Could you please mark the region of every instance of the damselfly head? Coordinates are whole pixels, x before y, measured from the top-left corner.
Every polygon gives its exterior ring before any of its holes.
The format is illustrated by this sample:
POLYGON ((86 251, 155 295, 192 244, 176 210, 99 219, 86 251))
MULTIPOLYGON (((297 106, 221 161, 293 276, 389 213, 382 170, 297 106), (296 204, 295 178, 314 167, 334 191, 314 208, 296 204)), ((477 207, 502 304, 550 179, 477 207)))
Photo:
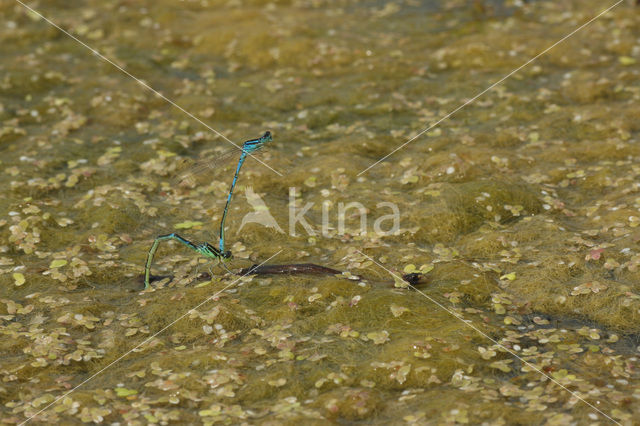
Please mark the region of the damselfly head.
POLYGON ((274 140, 273 139, 270 131, 266 131, 264 135, 263 135, 261 139, 265 142, 270 141, 274 140))

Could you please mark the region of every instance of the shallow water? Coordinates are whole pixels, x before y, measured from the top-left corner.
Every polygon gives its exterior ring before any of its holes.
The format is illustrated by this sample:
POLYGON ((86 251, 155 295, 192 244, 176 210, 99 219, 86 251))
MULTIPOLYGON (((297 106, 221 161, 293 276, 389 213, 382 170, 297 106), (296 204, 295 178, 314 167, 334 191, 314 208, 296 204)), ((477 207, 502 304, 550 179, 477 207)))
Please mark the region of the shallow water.
POLYGON ((245 163, 227 223, 227 240, 235 258, 227 265, 235 270, 256 263, 314 263, 345 271, 343 276, 234 277, 179 245, 164 242, 155 258, 153 290, 142 291, 143 265, 155 235, 171 232, 217 245, 218 226, 237 156, 216 162, 232 145, 13 1, 0 2, 0 254, 1 410, 3 422, 63 423, 96 422, 134 424, 183 422, 226 423, 334 422, 539 424, 608 423, 634 424, 640 416, 640 325, 640 146, 637 102, 640 97, 640 11, 625 2, 369 170, 365 169, 611 5, 593 1, 548 2, 452 1, 432 2, 324 1, 44 2, 32 6, 237 144, 271 130, 275 140, 267 151, 245 163), (423 277, 413 290, 396 277, 416 270, 423 277), (276 228, 250 222, 267 206, 276 228), (308 206, 305 225, 289 223, 290 214, 308 206), (357 206, 341 211, 341 204, 358 203, 367 213, 363 228, 357 206), (393 205, 400 216, 396 233, 381 235, 393 225, 393 205))

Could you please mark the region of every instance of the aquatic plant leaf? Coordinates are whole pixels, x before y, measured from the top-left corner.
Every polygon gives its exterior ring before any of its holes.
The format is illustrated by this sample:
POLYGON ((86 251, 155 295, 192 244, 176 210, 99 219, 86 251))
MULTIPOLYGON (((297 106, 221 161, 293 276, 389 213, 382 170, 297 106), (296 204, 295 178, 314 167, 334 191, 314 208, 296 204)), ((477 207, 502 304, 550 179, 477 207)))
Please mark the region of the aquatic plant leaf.
POLYGON ((203 224, 203 222, 197 221, 183 221, 185 222, 178 223, 174 225, 175 230, 176 229, 189 229, 195 227, 204 225, 203 224))
POLYGON ((409 311, 409 309, 405 307, 403 307, 392 304, 390 307, 390 309, 394 317, 398 317, 402 315, 404 313, 409 311))
POLYGON ((13 274, 14 283, 16 286, 20 286, 23 285, 26 281, 26 280, 23 274, 18 272, 14 273, 13 274))
POLYGON ((591 281, 593 282, 588 282, 575 287, 571 293, 572 297, 573 296, 583 295, 591 293, 598 293, 607 290, 608 286, 604 284, 597 281, 591 281))
POLYGON ((63 259, 56 259, 51 262, 49 268, 54 269, 59 268, 66 265, 68 263, 67 260, 63 259))
POLYGON ((123 387, 119 387, 114 389, 118 397, 125 397, 138 394, 138 390, 128 389, 123 387))
POLYGON ((383 330, 383 331, 367 333, 366 337, 371 340, 376 344, 383 344, 390 340, 389 338, 389 334, 387 331, 383 330))

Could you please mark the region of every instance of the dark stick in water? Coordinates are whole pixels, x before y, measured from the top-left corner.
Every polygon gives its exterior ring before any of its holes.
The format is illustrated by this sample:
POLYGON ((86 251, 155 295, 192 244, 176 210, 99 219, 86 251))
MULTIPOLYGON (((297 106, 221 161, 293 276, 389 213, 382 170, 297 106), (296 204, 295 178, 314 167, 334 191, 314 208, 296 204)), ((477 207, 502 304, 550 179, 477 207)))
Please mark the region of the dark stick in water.
MULTIPOLYGON (((239 276, 252 275, 277 275, 281 274, 288 275, 341 275, 342 271, 331 268, 309 263, 303 264, 264 265, 255 264, 248 268, 244 268, 235 275, 239 276)), ((422 274, 416 273, 402 275, 403 280, 412 285, 418 284, 422 278, 422 274)), ((170 277, 172 276, 158 276, 150 275, 150 281, 154 281, 170 277)), ((210 278, 209 274, 204 274, 206 278, 210 278)), ((353 276, 357 279, 362 279, 361 277, 353 276)))
POLYGON ((255 264, 248 268, 242 269, 237 275, 261 275, 284 274, 301 274, 324 275, 338 275, 343 273, 341 271, 326 267, 314 264, 307 263, 305 264, 296 264, 274 265, 257 265, 255 264))
MULTIPOLYGON (((339 275, 343 273, 341 271, 319 265, 306 263, 308 264, 264 265, 255 265, 241 270, 237 275, 262 275, 285 274, 296 274, 319 275, 339 275)), ((412 285, 418 284, 422 278, 422 274, 418 273, 410 273, 402 276, 402 279, 412 285)), ((359 276, 357 279, 361 279, 359 276)))

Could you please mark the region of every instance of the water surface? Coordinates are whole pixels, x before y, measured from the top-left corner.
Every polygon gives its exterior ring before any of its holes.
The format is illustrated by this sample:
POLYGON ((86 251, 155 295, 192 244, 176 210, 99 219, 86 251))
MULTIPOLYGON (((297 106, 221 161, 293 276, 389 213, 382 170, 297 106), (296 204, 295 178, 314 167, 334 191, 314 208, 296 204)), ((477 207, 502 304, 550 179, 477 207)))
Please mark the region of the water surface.
POLYGON ((54 1, 33 3, 33 7, 236 143, 273 131, 274 145, 258 158, 283 176, 250 158, 244 165, 226 231, 236 270, 257 263, 315 263, 345 271, 346 276, 233 277, 179 245, 164 243, 158 252, 152 273, 169 276, 142 293, 143 264, 155 235, 176 231, 190 239, 217 243, 217 228, 237 157, 215 162, 232 145, 19 5, 9 0, 0 3, 0 253, 1 411, 5 423, 19 423, 38 413, 37 423, 119 422, 123 424, 323 422, 546 424, 633 422, 640 416, 638 366, 640 303, 640 152, 637 102, 640 96, 640 12, 629 4, 622 4, 365 173, 359 173, 608 7, 597 1, 396 1, 182 1, 54 1), (260 197, 281 230, 243 221, 260 197), (399 229, 392 235, 377 234, 374 221, 391 213, 393 203, 400 213, 399 229), (289 212, 312 203, 305 217, 314 234, 299 223, 290 231, 289 212), (417 271, 422 277, 415 292, 393 276, 417 271), (340 204, 360 203, 368 213, 364 230, 355 207, 340 215, 340 204), (42 412, 44 408, 97 373, 95 377, 42 412))

